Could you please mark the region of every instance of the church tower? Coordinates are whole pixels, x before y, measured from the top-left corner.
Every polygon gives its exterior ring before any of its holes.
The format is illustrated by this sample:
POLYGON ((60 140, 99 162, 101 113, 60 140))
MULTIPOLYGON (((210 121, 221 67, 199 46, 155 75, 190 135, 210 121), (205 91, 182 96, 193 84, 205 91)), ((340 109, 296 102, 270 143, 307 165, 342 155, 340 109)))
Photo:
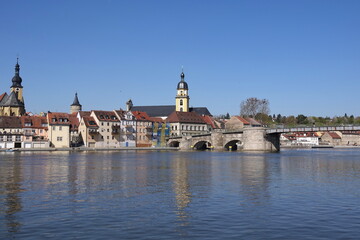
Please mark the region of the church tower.
POLYGON ((10 88, 10 94, 8 95, 5 93, 3 94, 1 99, 0 100, 0 116, 20 116, 25 115, 25 106, 23 97, 23 93, 22 78, 21 78, 19 73, 20 71, 20 67, 18 63, 18 58, 15 67, 15 75, 12 79, 12 84, 10 88))
POLYGON ((185 112, 189 112, 189 98, 190 100, 188 93, 188 85, 184 80, 185 76, 183 71, 181 74, 181 81, 179 82, 177 86, 176 105, 176 111, 185 112))
POLYGON ((75 97, 73 103, 72 105, 71 103, 70 110, 70 114, 81 111, 82 110, 82 106, 79 102, 78 98, 77 93, 75 93, 75 97))
POLYGON ((18 100, 23 103, 24 103, 23 94, 23 87, 21 83, 22 83, 22 78, 21 78, 19 73, 20 71, 20 66, 18 63, 18 59, 17 57, 17 62, 15 66, 15 75, 12 79, 12 85, 10 89, 10 93, 13 92, 15 92, 17 95, 18 100))

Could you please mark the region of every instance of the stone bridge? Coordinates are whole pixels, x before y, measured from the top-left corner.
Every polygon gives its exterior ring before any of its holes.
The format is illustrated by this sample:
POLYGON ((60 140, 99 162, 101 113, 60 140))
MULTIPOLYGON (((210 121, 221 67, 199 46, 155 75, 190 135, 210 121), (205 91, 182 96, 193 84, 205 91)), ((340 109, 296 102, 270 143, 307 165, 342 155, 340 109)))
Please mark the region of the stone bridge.
POLYGON ((183 150, 191 149, 195 149, 200 150, 204 149, 225 150, 223 149, 232 150, 255 151, 268 151, 275 152, 280 150, 280 133, 273 133, 267 134, 265 128, 259 127, 254 127, 252 128, 246 128, 236 131, 229 132, 217 131, 207 134, 196 135, 179 137, 173 137, 168 139, 168 146, 177 147, 183 150))
POLYGON ((342 131, 340 132, 349 131, 360 131, 360 126, 326 126, 322 127, 306 127, 284 128, 276 128, 272 129, 268 128, 258 127, 245 128, 230 132, 222 131, 216 131, 207 134, 168 138, 168 146, 177 147, 183 150, 192 149, 204 149, 225 150, 223 149, 231 150, 254 151, 263 151, 276 152, 280 150, 280 133, 295 132, 342 131))

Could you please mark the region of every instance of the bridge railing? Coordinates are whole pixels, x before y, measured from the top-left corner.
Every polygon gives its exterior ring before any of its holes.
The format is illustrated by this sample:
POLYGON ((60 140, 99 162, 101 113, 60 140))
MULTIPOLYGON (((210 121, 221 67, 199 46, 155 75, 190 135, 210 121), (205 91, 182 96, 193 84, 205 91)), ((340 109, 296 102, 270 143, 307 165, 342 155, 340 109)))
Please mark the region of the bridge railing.
POLYGON ((267 134, 276 133, 297 132, 317 132, 336 131, 360 131, 360 126, 320 126, 318 127, 302 127, 282 128, 274 128, 266 129, 267 134))

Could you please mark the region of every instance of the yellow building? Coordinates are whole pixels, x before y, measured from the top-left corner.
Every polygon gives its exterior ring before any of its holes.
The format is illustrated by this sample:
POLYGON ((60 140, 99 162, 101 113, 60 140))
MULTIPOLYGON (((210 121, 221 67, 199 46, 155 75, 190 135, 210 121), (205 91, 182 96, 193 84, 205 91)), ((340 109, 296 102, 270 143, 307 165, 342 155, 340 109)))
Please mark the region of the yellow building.
POLYGON ((22 79, 19 74, 20 70, 20 66, 17 61, 16 65, 15 66, 15 75, 12 79, 12 84, 10 88, 10 94, 5 93, 1 95, 0 96, 0 116, 21 116, 25 114, 25 106, 23 96, 23 92, 22 79))
POLYGON ((183 72, 181 74, 181 81, 178 83, 177 88, 176 103, 176 107, 175 111, 185 112, 189 112, 189 98, 190 100, 188 93, 188 85, 184 80, 185 76, 183 72))
POLYGON ((69 114, 65 113, 55 113, 49 112, 47 115, 49 127, 48 125, 48 136, 51 146, 57 148, 65 148, 70 146, 70 130, 71 124, 69 116, 69 114))

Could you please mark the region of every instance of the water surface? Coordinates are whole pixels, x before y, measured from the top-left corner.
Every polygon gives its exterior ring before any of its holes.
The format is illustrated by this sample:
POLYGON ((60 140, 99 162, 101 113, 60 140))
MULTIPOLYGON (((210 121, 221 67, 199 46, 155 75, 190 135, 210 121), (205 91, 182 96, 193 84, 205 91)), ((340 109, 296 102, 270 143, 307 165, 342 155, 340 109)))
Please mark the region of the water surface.
POLYGON ((358 239, 360 232, 360 151, 355 149, 338 150, 321 149, 317 150, 288 150, 277 153, 199 152, 150 152, 144 151, 77 153, 62 152, 42 153, 0 153, 0 238, 7 239, 218 239, 358 239))

